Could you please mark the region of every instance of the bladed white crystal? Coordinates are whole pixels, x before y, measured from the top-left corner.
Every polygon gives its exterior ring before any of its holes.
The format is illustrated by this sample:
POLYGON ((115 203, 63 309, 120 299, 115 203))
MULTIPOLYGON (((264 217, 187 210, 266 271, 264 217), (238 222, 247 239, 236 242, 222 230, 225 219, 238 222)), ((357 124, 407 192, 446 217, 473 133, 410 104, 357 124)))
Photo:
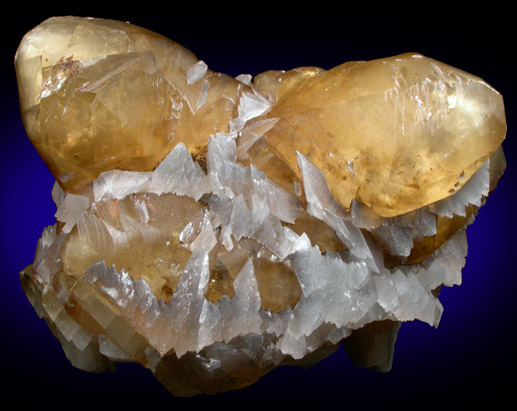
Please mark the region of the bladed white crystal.
POLYGON ((208 67, 204 61, 200 60, 199 61, 190 67, 187 71, 187 83, 190 85, 195 83, 198 81, 206 74, 208 67))

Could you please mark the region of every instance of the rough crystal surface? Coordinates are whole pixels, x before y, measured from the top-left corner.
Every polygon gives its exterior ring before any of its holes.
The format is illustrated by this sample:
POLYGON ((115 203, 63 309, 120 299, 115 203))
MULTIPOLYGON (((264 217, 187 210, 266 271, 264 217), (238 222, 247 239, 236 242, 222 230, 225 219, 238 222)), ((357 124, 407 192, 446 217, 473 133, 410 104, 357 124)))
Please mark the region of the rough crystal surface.
POLYGON ((47 20, 24 36, 15 59, 22 115, 28 136, 57 180, 51 194, 57 206, 56 225, 46 228, 37 246, 34 262, 20 274, 25 293, 38 314, 46 320, 73 365, 90 372, 108 368, 115 362, 134 361, 148 368, 174 395, 212 394, 249 385, 276 366, 283 364, 309 366, 342 345, 356 365, 381 371, 391 369, 397 332, 404 321, 420 320, 437 327, 444 310, 438 298, 440 287, 459 285, 467 251, 466 226, 471 224, 506 168, 501 144, 507 131, 502 96, 478 77, 415 53, 366 62, 349 62, 330 70, 308 67, 233 78, 211 71, 206 64, 178 44, 131 24, 108 20, 62 17, 47 20))

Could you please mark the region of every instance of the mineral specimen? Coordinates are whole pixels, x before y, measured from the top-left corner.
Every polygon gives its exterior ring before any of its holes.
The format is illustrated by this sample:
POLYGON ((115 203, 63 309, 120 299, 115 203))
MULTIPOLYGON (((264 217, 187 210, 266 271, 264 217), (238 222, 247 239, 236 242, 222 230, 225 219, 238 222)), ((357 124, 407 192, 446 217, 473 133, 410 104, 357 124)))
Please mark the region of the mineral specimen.
POLYGON ((24 36, 15 58, 23 120, 27 134, 57 180, 52 193, 57 208, 56 225, 45 229, 37 247, 34 263, 20 274, 24 290, 38 314, 45 319, 74 366, 91 371, 104 369, 119 361, 134 361, 150 369, 172 394, 183 396, 224 391, 249 385, 280 364, 310 365, 333 352, 341 343, 355 364, 382 371, 390 370, 397 332, 402 322, 420 320, 437 327, 443 310, 438 298, 441 286, 459 285, 467 251, 466 229, 506 168, 501 144, 507 131, 502 97, 482 79, 421 55, 408 54, 366 62, 349 62, 327 71, 314 66, 234 78, 210 71, 205 63, 176 43, 131 24, 110 20, 61 17, 47 20, 24 36))

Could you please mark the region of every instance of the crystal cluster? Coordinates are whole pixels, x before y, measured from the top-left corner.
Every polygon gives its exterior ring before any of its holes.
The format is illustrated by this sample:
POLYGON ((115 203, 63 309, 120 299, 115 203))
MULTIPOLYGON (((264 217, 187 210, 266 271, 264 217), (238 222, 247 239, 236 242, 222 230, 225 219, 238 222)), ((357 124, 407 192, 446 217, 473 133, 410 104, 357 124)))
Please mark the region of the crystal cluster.
POLYGON ((381 371, 390 370, 396 334, 402 322, 419 320, 437 327, 443 310, 438 298, 441 286, 459 285, 467 251, 466 231, 505 169, 505 160, 501 145, 507 131, 502 96, 479 78, 419 54, 407 54, 366 62, 349 62, 327 71, 315 66, 234 78, 210 71, 206 64, 181 46, 148 30, 113 20, 60 17, 47 20, 24 36, 15 58, 22 115, 27 134, 57 180, 51 195, 57 206, 56 225, 45 228, 37 247, 34 263, 21 273, 23 288, 38 314, 46 320, 73 365, 87 371, 100 371, 119 361, 134 361, 148 367, 173 395, 186 396, 246 387, 279 364, 310 365, 333 352, 341 343, 355 364, 381 371))

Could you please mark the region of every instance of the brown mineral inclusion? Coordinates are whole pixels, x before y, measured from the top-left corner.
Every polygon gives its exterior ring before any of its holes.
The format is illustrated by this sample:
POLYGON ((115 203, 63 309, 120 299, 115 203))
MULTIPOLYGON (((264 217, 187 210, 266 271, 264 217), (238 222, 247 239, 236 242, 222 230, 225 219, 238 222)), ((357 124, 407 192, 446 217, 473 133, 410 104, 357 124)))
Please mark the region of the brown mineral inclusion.
POLYGON ((148 368, 175 395, 211 394, 248 385, 276 366, 284 364, 310 365, 333 352, 341 342, 355 365, 382 371, 390 370, 397 332, 402 322, 419 319, 437 327, 443 310, 438 298, 440 287, 460 284, 467 251, 465 231, 504 172, 505 160, 501 144, 507 132, 502 96, 482 79, 414 52, 371 61, 347 62, 328 71, 317 67, 265 72, 252 79, 215 73, 179 44, 142 28, 120 21, 60 16, 45 21, 24 36, 15 58, 23 123, 29 137, 57 181, 52 194, 58 208, 56 225, 46 228, 38 244, 35 261, 20 274, 24 290, 38 314, 46 320, 74 366, 90 371, 109 367, 113 361, 135 361, 148 368))

